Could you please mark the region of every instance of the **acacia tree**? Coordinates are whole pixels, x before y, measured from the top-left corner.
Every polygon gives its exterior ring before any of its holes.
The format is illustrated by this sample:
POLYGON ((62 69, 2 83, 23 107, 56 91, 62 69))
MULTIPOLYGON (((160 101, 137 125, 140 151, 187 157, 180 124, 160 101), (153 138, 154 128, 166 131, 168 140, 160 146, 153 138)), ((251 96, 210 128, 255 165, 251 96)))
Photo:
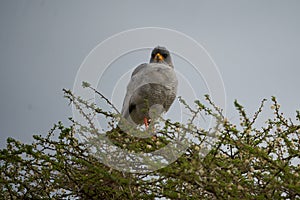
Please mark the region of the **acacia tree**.
MULTIPOLYGON (((115 127, 119 117, 116 113, 106 111, 87 101, 75 96, 70 90, 64 90, 65 96, 78 110, 86 121, 87 125, 80 124, 72 119, 73 125, 67 128, 60 122, 55 125, 46 136, 34 135, 34 141, 30 144, 25 144, 12 138, 7 138, 7 148, 0 150, 0 166, 1 172, 0 181, 0 199, 147 199, 164 198, 173 199, 300 199, 300 168, 299 164, 300 154, 300 112, 297 110, 295 121, 285 118, 275 97, 271 99, 274 116, 266 120, 264 126, 259 129, 256 125, 257 120, 262 111, 266 100, 262 101, 256 113, 251 117, 247 115, 242 105, 235 101, 234 105, 240 116, 240 124, 234 124, 224 117, 221 110, 206 95, 207 105, 195 100, 195 106, 189 106, 181 98, 181 102, 191 114, 191 118, 187 124, 182 124, 168 120, 158 129, 156 137, 144 138, 139 138, 126 133, 115 127), (101 138, 102 134, 107 136, 114 145, 132 152, 152 152, 167 145, 179 135, 188 130, 198 142, 190 142, 180 157, 173 162, 162 168, 146 173, 132 173, 118 170, 111 166, 103 164, 89 149, 91 143, 81 142, 75 134, 94 133, 101 138), (206 130, 194 124, 195 117, 201 114, 215 119, 217 126, 212 129, 206 130), (99 114, 109 118, 108 126, 113 128, 109 131, 102 133, 93 126, 92 119, 99 114), (204 155, 202 150, 206 148, 205 139, 213 132, 217 140, 204 155), (93 111, 88 113, 87 109, 93 111)), ((101 95, 87 84, 84 85, 101 95)), ((112 106, 105 97, 101 96, 105 100, 112 106)))

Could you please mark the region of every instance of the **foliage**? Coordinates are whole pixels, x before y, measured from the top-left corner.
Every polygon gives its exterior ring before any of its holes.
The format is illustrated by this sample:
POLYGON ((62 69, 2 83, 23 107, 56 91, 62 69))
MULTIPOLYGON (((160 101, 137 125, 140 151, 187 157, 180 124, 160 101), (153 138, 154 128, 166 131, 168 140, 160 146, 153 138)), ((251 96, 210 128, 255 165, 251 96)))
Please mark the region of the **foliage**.
POLYGON ((60 122, 53 127, 46 136, 35 135, 33 144, 25 144, 12 138, 7 138, 7 148, 0 150, 0 167, 1 171, 0 184, 0 199, 7 199, 146 199, 165 198, 172 199, 300 199, 300 168, 299 164, 300 154, 300 113, 296 112, 296 120, 286 119, 280 111, 280 107, 276 99, 272 97, 274 116, 266 121, 263 127, 257 128, 255 124, 263 108, 265 99, 252 118, 247 115, 242 105, 235 100, 234 104, 240 116, 240 124, 234 124, 224 117, 221 110, 206 96, 208 107, 196 100, 194 109, 181 100, 192 115, 188 124, 174 123, 167 120, 156 136, 151 138, 137 138, 127 134, 115 127, 118 115, 110 112, 106 112, 92 104, 75 96, 69 90, 64 90, 66 96, 81 113, 87 121, 98 115, 102 115, 110 119, 112 130, 105 133, 115 145, 136 152, 150 152, 167 145, 179 133, 187 130, 199 141, 190 144, 184 153, 176 161, 161 169, 148 173, 131 173, 119 171, 103 164, 89 152, 87 144, 79 141, 76 135, 76 126, 86 131, 98 131, 93 128, 91 122, 87 127, 71 119, 74 125, 70 127, 66 127, 60 122), (218 123, 214 130, 206 130, 193 124, 194 117, 201 114, 213 117, 218 123), (204 157, 202 153, 205 143, 206 136, 213 133, 219 138, 210 151, 204 157), (86 109, 94 110, 94 116, 86 115, 86 109))

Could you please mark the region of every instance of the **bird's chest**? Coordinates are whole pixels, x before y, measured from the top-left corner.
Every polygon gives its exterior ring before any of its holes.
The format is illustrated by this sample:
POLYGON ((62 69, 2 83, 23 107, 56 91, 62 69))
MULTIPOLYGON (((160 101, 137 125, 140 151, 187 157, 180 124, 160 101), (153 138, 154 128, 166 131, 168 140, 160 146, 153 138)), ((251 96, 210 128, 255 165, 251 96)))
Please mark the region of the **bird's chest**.
POLYGON ((133 92, 138 89, 143 88, 142 91, 146 93, 151 93, 151 92, 155 95, 159 94, 163 94, 164 90, 163 88, 167 89, 167 90, 171 89, 177 85, 177 81, 176 76, 174 70, 169 67, 165 67, 159 66, 157 67, 150 67, 144 70, 137 74, 133 77, 131 82, 129 86, 128 84, 128 89, 132 91, 133 92))

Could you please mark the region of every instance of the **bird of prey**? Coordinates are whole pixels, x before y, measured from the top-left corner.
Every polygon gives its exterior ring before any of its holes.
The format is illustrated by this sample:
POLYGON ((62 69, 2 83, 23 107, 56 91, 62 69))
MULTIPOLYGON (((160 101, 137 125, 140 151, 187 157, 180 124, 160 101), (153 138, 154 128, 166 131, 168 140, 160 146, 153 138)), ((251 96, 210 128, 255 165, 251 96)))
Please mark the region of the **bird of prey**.
POLYGON ((144 124, 147 129, 150 120, 154 120, 158 118, 163 112, 167 112, 174 101, 176 97, 177 91, 178 81, 174 69, 170 53, 165 47, 158 46, 154 48, 151 54, 150 63, 144 63, 139 65, 133 72, 130 80, 127 87, 127 92, 124 99, 122 111, 121 113, 123 118, 125 118, 130 124, 135 126, 144 124))

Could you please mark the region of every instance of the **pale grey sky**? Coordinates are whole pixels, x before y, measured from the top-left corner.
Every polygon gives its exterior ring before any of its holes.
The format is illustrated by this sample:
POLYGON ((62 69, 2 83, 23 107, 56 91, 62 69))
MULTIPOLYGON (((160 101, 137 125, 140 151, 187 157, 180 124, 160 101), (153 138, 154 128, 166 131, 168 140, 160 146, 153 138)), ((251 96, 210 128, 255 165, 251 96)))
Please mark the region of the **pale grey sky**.
MULTIPOLYGON (((179 2, 169 1, 97 1, 53 0, 49 1, 37 0, 22 1, 12 0, 1 0, 0 5, 0 103, 0 147, 4 147, 5 141, 8 136, 17 138, 25 142, 30 142, 33 134, 44 134, 58 121, 67 122, 67 118, 72 115, 71 110, 63 96, 62 88, 72 88, 77 71, 84 59, 92 49, 102 41, 111 36, 125 30, 143 27, 159 27, 173 29, 188 35, 204 46, 219 68, 226 89, 228 118, 239 119, 232 106, 234 99, 238 99, 250 113, 254 112, 263 98, 269 98, 273 95, 277 96, 284 112, 290 117, 294 117, 294 111, 300 108, 299 75, 300 71, 300 12, 300 1, 295 0, 281 1, 277 0, 255 1, 183 1, 179 2)), ((144 51, 137 53, 143 57, 137 58, 136 65, 142 62, 147 62, 149 58, 148 52, 144 51)), ((136 66, 125 66, 132 69, 136 66)), ((267 110, 265 116, 270 116, 267 110)))

